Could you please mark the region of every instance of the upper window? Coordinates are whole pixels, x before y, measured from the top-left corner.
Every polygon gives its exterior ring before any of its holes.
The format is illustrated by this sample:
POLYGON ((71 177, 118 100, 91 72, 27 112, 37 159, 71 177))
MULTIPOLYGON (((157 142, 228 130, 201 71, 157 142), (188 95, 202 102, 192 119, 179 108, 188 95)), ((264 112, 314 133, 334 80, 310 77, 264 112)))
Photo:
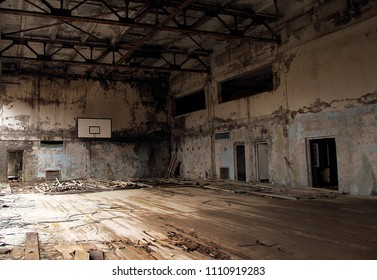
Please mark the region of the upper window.
POLYGON ((226 102, 238 99, 255 95, 261 93, 271 91, 273 90, 273 75, 272 66, 271 64, 254 71, 253 71, 241 76, 225 81, 221 84, 219 104, 220 103, 226 102))
POLYGON ((62 141, 42 141, 44 140, 40 141, 40 147, 43 148, 63 148, 64 146, 64 142, 62 141))
POLYGON ((215 138, 216 142, 218 140, 230 140, 230 132, 218 132, 220 133, 215 133, 215 138))
POLYGON ((200 110, 206 109, 205 94, 204 90, 202 90, 182 97, 175 98, 175 115, 178 116, 200 110))

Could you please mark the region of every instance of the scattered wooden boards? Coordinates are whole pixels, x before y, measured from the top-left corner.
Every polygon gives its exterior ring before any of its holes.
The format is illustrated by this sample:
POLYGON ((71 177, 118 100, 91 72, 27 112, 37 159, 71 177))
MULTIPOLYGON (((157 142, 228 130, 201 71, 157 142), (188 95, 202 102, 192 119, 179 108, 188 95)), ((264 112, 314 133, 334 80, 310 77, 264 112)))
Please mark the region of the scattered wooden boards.
POLYGON ((55 250, 56 248, 63 256, 65 260, 72 260, 76 258, 74 257, 78 258, 78 256, 76 257, 77 254, 75 253, 78 252, 85 251, 83 247, 82 246, 77 244, 74 242, 67 242, 63 243, 59 243, 61 244, 55 246, 55 250))
POLYGON ((63 256, 65 260, 104 260, 105 258, 104 252, 101 250, 96 249, 96 246, 89 243, 84 243, 78 244, 75 242, 65 242, 55 246, 55 249, 59 251, 63 256))
POLYGON ((26 232, 25 249, 25 260, 39 260, 39 249, 38 234, 35 232, 28 232, 27 234, 26 232))
POLYGON ((74 260, 89 260, 89 253, 83 249, 79 249, 74 251, 74 260))

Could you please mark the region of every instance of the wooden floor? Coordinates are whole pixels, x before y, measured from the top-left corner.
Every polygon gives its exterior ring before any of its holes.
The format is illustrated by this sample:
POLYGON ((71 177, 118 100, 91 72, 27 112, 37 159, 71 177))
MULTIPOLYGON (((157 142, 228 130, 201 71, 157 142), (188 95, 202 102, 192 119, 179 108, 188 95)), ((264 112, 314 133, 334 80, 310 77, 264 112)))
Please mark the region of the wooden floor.
POLYGON ((5 193, 0 198, 0 253, 0 259, 25 259, 25 237, 28 232, 38 233, 40 259, 72 259, 78 250, 102 252, 105 259, 282 259, 377 259, 377 197, 362 198, 340 195, 333 198, 326 198, 302 200, 290 200, 241 194, 204 188, 175 186, 91 193, 53 195, 35 194, 5 193))

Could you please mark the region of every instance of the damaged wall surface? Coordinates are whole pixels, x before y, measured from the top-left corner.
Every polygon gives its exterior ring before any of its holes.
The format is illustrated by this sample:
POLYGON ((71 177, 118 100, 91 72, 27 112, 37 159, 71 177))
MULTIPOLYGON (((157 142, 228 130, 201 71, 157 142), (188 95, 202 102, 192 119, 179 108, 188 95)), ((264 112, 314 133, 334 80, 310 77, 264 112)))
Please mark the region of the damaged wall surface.
MULTIPOLYGON (((377 56, 376 1, 365 1, 356 13, 351 11, 344 1, 303 1, 285 12, 288 20, 281 30, 282 44, 272 45, 252 42, 235 43, 214 53, 211 60, 211 74, 181 74, 171 77, 171 104, 174 109, 174 99, 204 89, 206 96, 206 109, 178 116, 171 112, 172 140, 173 149, 182 165, 181 176, 191 178, 203 177, 210 178, 220 178, 221 168, 229 167, 229 179, 237 181, 237 164, 236 145, 243 145, 245 149, 246 181, 263 181, 262 170, 269 170, 268 182, 285 186, 308 186, 336 188, 347 193, 361 195, 372 195, 377 193, 377 82, 376 78, 377 56), (267 65, 272 65, 274 89, 225 102, 221 100, 221 91, 223 82, 248 73, 256 72, 267 65), (229 139, 216 140, 215 133, 229 132, 229 139), (258 148, 267 147, 266 154, 258 148)), ((245 90, 240 81, 238 90, 245 90)))
MULTIPOLYGON (((112 179, 116 178, 162 176, 169 161, 170 145, 166 108, 160 105, 165 101, 159 100, 164 92, 157 96, 153 91, 153 86, 133 84, 133 85, 117 82, 110 84, 103 84, 97 81, 76 80, 70 81, 42 78, 23 77, 16 79, 7 78, 7 84, 1 84, 0 113, 0 147, 2 156, 0 162, 0 180, 5 180, 11 175, 8 166, 12 156, 12 151, 21 151, 22 157, 20 179, 27 181, 45 179, 47 171, 57 171, 61 179, 94 177, 99 179, 103 178, 112 179), (112 139, 77 139, 77 118, 109 118, 112 122, 112 139)), ((161 81, 159 89, 163 89, 161 81)))

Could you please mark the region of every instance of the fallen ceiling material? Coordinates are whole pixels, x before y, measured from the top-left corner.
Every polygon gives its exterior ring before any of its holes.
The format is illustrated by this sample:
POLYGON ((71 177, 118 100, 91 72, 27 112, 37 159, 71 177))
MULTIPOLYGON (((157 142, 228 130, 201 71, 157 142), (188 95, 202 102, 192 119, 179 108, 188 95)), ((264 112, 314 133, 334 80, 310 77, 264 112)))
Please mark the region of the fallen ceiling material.
POLYGON ((272 25, 280 19, 276 1, 227 1, 203 1, 187 0, 183 1, 111 0, 22 0, 15 1, 2 0, 0 4, 1 24, 1 35, 0 56, 3 74, 11 75, 24 74, 59 76, 70 78, 84 77, 89 78, 102 77, 113 78, 152 77, 155 73, 180 71, 209 73, 209 56, 213 50, 233 40, 255 41, 270 43, 279 43, 279 37, 272 25))

